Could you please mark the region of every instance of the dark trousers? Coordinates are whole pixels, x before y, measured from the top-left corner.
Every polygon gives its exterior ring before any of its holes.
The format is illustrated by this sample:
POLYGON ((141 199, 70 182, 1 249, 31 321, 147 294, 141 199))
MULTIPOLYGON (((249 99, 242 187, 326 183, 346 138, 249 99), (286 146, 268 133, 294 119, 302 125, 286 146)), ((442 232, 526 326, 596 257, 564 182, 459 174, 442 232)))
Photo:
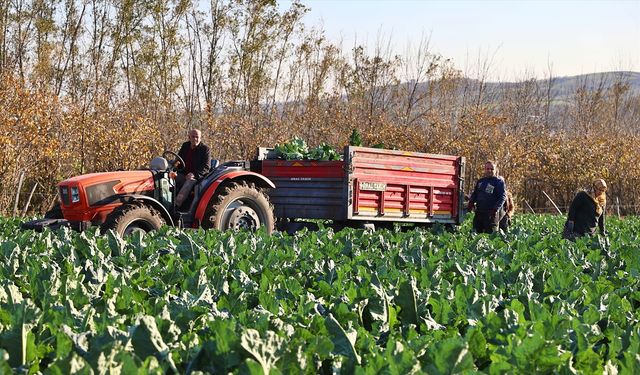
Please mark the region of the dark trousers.
POLYGON ((498 231, 499 223, 499 214, 493 214, 489 211, 476 211, 473 221, 473 226, 474 230, 478 233, 493 233, 498 231))
POLYGON ((176 177, 176 191, 178 192, 176 195, 176 202, 175 200, 176 207, 180 207, 188 199, 191 192, 197 181, 195 180, 188 180, 184 174, 179 173, 176 177))

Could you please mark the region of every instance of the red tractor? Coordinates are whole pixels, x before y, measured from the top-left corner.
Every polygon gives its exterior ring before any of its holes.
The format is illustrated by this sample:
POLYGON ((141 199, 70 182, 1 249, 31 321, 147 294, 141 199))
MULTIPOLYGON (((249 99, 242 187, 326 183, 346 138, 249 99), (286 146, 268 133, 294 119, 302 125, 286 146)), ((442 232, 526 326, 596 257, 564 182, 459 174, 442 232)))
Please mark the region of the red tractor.
POLYGON ((274 229, 275 218, 264 189, 276 187, 271 181, 260 174, 250 171, 250 161, 232 161, 219 165, 212 165, 212 171, 194 187, 188 210, 181 213, 174 204, 176 194, 173 165, 186 165, 176 153, 165 151, 162 157, 153 159, 148 170, 108 172, 87 174, 64 180, 58 184, 59 206, 48 212, 45 218, 24 223, 23 228, 39 230, 49 227, 69 226, 81 232, 91 226, 100 226, 103 231, 113 229, 123 237, 136 231, 145 233, 159 228, 164 225, 191 227, 213 228, 221 230, 246 228, 253 229, 264 226, 269 233, 274 229))
POLYGON ((164 225, 222 230, 255 229, 264 226, 269 234, 273 231, 277 221, 278 229, 291 232, 304 227, 314 229, 315 220, 331 221, 336 229, 347 226, 393 228, 397 225, 408 227, 429 226, 437 223, 447 226, 459 225, 464 219, 464 175, 465 161, 464 157, 347 146, 340 161, 280 160, 272 149, 260 148, 256 159, 251 161, 230 161, 216 167, 195 186, 189 207, 182 212, 174 204, 176 194, 173 165, 178 161, 185 164, 174 152, 167 152, 152 161, 148 170, 96 173, 74 177, 59 183, 60 207, 39 220, 27 222, 22 227, 38 230, 48 227, 68 226, 81 231, 91 226, 99 226, 104 230, 113 229, 122 236, 138 231, 145 232, 157 229, 164 225))

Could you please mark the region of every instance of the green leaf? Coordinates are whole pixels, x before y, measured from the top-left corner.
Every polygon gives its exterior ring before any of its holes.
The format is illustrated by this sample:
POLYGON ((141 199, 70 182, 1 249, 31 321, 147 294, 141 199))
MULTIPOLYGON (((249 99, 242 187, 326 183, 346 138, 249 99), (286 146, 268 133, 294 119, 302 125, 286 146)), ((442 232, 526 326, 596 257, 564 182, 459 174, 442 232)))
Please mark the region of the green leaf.
POLYGON ((0 288, 0 304, 7 304, 11 306, 19 305, 23 302, 23 298, 18 287, 12 283, 8 283, 0 288))
POLYGON ((140 322, 134 329, 131 336, 131 342, 135 351, 135 353, 141 360, 146 361, 151 356, 159 359, 163 359, 167 360, 170 366, 175 370, 175 365, 169 354, 169 348, 164 342, 156 324, 154 317, 146 315, 140 318, 140 322))
POLYGON ((91 367, 84 359, 74 352, 71 353, 71 354, 63 358, 58 359, 48 368, 46 372, 57 375, 76 374, 95 374, 91 367))
POLYGON ((327 161, 335 161, 342 160, 342 155, 337 152, 333 147, 325 143, 321 143, 318 147, 310 151, 306 158, 310 160, 327 161))
POLYGON ((263 339, 258 331, 254 329, 246 329, 241 336, 241 346, 248 352, 259 362, 264 374, 269 374, 270 370, 274 367, 282 351, 282 345, 285 340, 270 330, 266 332, 266 338, 263 339))
POLYGON ((108 242, 109 249, 112 256, 119 256, 123 254, 126 246, 126 242, 121 236, 117 235, 115 231, 107 231, 106 235, 108 242))
POLYGON ((6 374, 10 374, 14 372, 13 371, 9 362, 9 353, 4 349, 0 348, 0 373, 6 374))
POLYGON ((473 357, 469 350, 467 343, 459 337, 453 337, 437 343, 434 348, 429 349, 429 358, 431 359, 432 365, 427 366, 431 371, 439 373, 458 373, 475 370, 475 366, 473 361, 473 357))
POLYGON ((267 375, 270 373, 267 371, 265 371, 263 366, 258 362, 251 358, 247 358, 244 363, 247 369, 247 373, 250 375, 267 375))
POLYGON ((410 280, 405 280, 401 282, 398 290, 397 303, 401 309, 399 314, 401 321, 404 325, 413 324, 417 326, 419 324, 418 319, 415 286, 415 281, 413 278, 410 280))
POLYGON ((308 351, 318 356, 322 359, 326 358, 334 351, 334 347, 333 342, 329 339, 325 337, 321 336, 314 336, 309 344, 308 351))
POLYGON ((402 343, 394 340, 387 343, 385 354, 385 366, 388 370, 385 372, 396 374, 419 373, 420 367, 416 354, 409 347, 405 347, 402 343))
POLYGON ((487 341, 483 334, 481 330, 477 328, 472 328, 466 332, 466 340, 468 344, 471 353, 475 359, 484 359, 487 355, 487 341))
POLYGON ((365 327, 370 326, 372 322, 381 322, 383 328, 388 327, 389 321, 389 302, 385 291, 380 284, 378 278, 374 275, 371 280, 371 287, 375 294, 369 297, 365 302, 366 304, 363 311, 363 320, 365 322, 365 327))
POLYGON ((360 357, 357 353, 354 346, 357 338, 357 333, 355 330, 345 331, 345 330, 334 317, 331 313, 325 318, 325 326, 330 335, 334 346, 333 353, 343 355, 349 359, 357 363, 360 363, 360 357))
POLYGON ((597 353, 593 351, 592 346, 583 350, 579 351, 576 356, 575 369, 584 374, 597 374, 602 373, 602 359, 597 353))
POLYGON ((542 329, 538 327, 538 330, 526 336, 513 351, 513 355, 521 369, 527 369, 536 372, 550 372, 558 369, 567 363, 571 356, 571 352, 560 352, 558 346, 553 343, 546 340, 541 334, 542 329))
POLYGON ((124 351, 120 351, 115 357, 115 362, 122 366, 121 367, 122 374, 138 374, 139 367, 131 352, 124 351))
POLYGON ((42 315, 37 307, 33 306, 32 300, 22 298, 14 285, 8 285, 5 291, 8 291, 7 298, 8 303, 4 304, 7 307, 11 306, 12 312, 10 321, 11 325, 7 328, 2 328, 4 331, 0 333, 0 348, 7 349, 9 356, 9 362, 12 367, 24 366, 38 358, 38 348, 35 342, 35 337, 31 330, 38 325, 36 324, 42 315), (21 302, 13 304, 18 301, 21 302))
POLYGON ((362 139, 360 133, 357 129, 353 128, 352 132, 349 139, 349 145, 354 146, 362 146, 362 139))
POLYGON ((288 142, 283 144, 277 144, 274 149, 278 158, 288 160, 303 160, 308 153, 308 148, 305 141, 297 137, 295 137, 288 142))

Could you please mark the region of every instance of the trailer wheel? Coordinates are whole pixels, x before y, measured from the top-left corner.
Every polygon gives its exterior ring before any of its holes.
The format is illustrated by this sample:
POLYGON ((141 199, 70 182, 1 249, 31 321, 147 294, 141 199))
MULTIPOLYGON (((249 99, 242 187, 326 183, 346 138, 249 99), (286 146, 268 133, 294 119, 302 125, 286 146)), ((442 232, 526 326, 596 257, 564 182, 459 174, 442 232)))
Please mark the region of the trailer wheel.
POLYGON ((203 222, 204 229, 214 228, 222 231, 230 229, 235 230, 245 229, 256 230, 263 225, 269 235, 273 232, 275 220, 272 207, 269 202, 267 195, 261 190, 255 187, 255 185, 244 183, 234 183, 224 189, 217 200, 213 198, 206 211, 203 222))
POLYGON ((138 232, 145 234, 151 231, 160 229, 165 223, 161 215, 154 209, 148 206, 131 204, 125 204, 115 209, 107 218, 102 227, 103 232, 112 229, 122 237, 138 232))

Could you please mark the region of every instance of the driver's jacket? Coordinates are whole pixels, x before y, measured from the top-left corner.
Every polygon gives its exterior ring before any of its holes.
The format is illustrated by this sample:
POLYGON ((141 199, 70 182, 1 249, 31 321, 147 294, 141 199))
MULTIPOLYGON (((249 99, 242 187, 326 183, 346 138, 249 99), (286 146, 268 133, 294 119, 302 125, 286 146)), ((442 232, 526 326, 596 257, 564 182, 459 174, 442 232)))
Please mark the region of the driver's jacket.
POLYGON ((184 170, 179 172, 185 174, 193 173, 196 180, 200 180, 209 173, 210 169, 211 161, 210 148, 202 142, 192 150, 191 158, 189 159, 187 156, 191 147, 191 143, 188 141, 183 143, 178 153, 179 156, 184 159, 187 165, 186 165, 184 170))

